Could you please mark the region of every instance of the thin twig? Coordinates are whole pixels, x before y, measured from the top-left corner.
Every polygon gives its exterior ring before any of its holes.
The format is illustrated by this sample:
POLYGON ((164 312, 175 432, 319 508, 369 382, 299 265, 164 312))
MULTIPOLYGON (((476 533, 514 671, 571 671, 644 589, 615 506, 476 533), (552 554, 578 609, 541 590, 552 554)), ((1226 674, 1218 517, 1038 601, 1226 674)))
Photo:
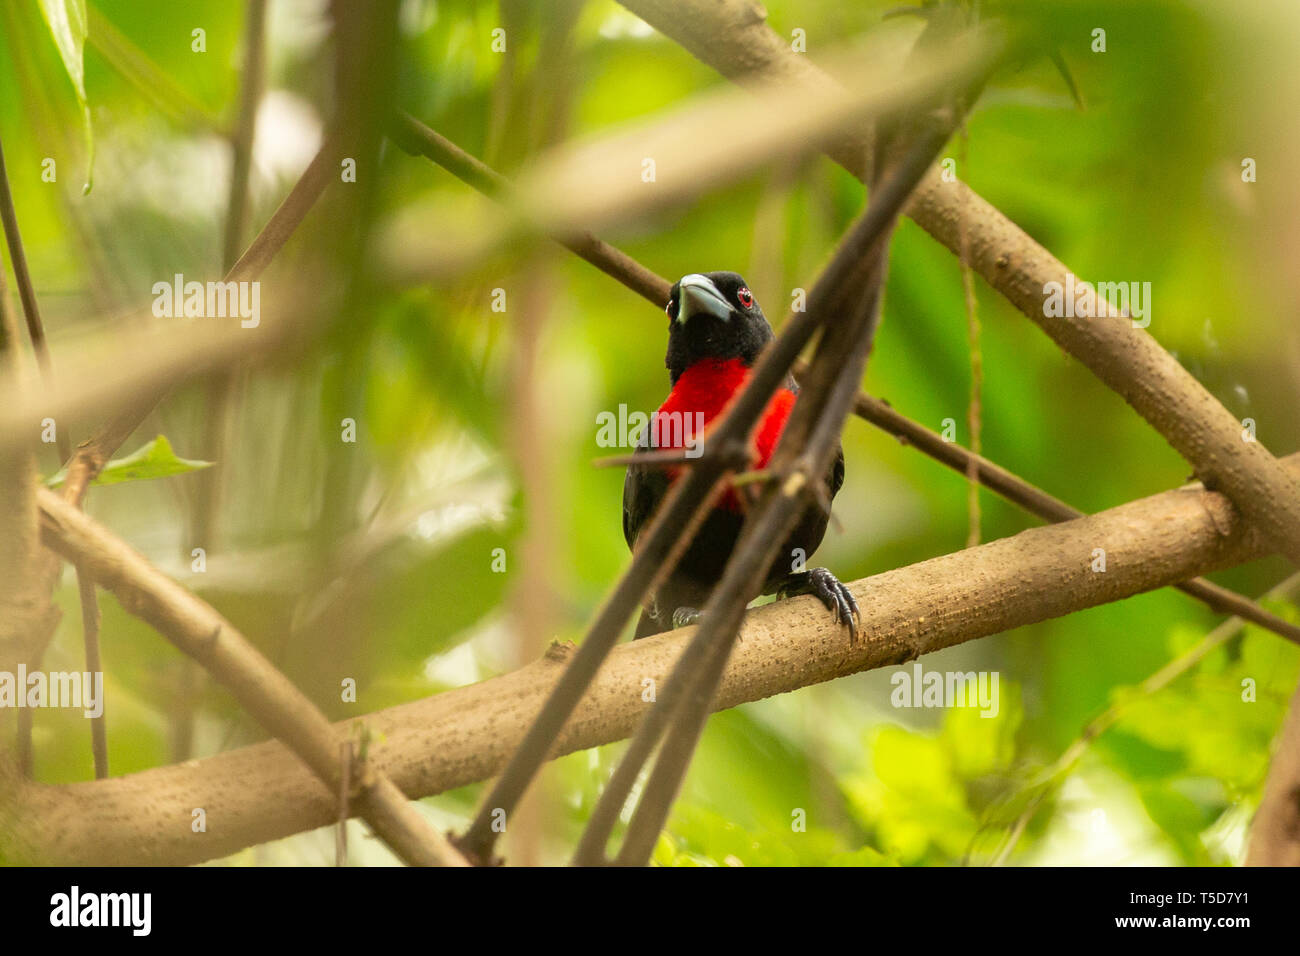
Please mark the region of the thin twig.
MULTIPOLYGON (((855 404, 855 414, 955 471, 966 474, 973 470, 982 485, 1024 510, 1053 523, 1069 521, 1084 517, 1084 513, 983 457, 973 453, 956 443, 945 441, 940 435, 899 413, 885 401, 860 393, 855 404)), ((1178 589, 1204 603, 1216 612, 1240 616, 1294 643, 1300 644, 1300 627, 1278 617, 1246 597, 1200 577, 1174 585, 1178 589)))
MULTIPOLYGON (((264 271, 313 207, 332 178, 336 147, 332 140, 327 140, 266 224, 225 277, 224 281, 253 281, 264 271)), ((105 463, 164 397, 167 391, 166 387, 147 390, 118 411, 93 437, 79 446, 68 469, 67 488, 92 483, 105 463)))
MULTIPOLYGON (((44 328, 34 287, 28 267, 4 159, 3 149, 0 145, 0 216, 30 340, 44 382, 48 388, 53 381, 53 371, 44 328)), ((56 425, 56 441, 61 462, 66 462, 70 453, 70 444, 65 423, 59 421, 56 425)))
POLYGON ((353 741, 349 738, 339 743, 340 757, 340 776, 338 794, 338 818, 335 830, 336 836, 336 867, 343 867, 347 865, 347 827, 351 812, 352 767, 354 756, 353 741))
MULTIPOLYGON (((74 562, 77 580, 83 628, 85 661, 86 671, 91 675, 103 675, 103 667, 100 652, 100 616, 95 589, 95 584, 87 568, 80 562, 74 562)), ((109 772, 105 717, 106 709, 101 701, 100 713, 91 718, 92 751, 95 775, 97 779, 107 778, 109 772)))
POLYGON ((244 60, 241 75, 240 98, 235 129, 231 142, 232 162, 223 245, 222 267, 224 271, 230 271, 244 247, 242 241, 249 210, 249 190, 254 138, 258 108, 265 86, 267 0, 248 0, 244 38, 244 60))
POLYGON ((901 78, 888 57, 864 57, 859 50, 844 58, 849 83, 834 90, 811 91, 777 82, 765 85, 756 97, 727 90, 705 92, 680 108, 629 124, 594 140, 571 144, 538 157, 520 176, 505 211, 487 210, 454 228, 448 222, 431 231, 423 217, 411 216, 388 231, 384 247, 386 276, 400 283, 422 283, 463 270, 476 260, 508 245, 517 246, 537 234, 570 234, 586 229, 595 230, 676 207, 771 164, 811 155, 847 127, 894 113, 924 108, 957 76, 974 75, 1005 53, 1009 40, 1000 23, 989 21, 960 36, 940 55, 925 55, 901 78), (658 176, 652 189, 624 172, 645 157, 652 157, 660 170, 671 170, 671 174, 658 176))
MULTIPOLYGON (((971 377, 967 416, 970 450, 974 456, 981 453, 983 362, 980 340, 980 326, 973 271, 970 264, 970 243, 967 216, 961 223, 959 261, 967 328, 971 377)), ((967 469, 968 491, 968 534, 966 546, 973 547, 979 543, 981 534, 980 486, 973 458, 967 469)), ((963 122, 960 137, 960 152, 962 169, 967 169, 969 150, 969 134, 967 126, 963 122)))

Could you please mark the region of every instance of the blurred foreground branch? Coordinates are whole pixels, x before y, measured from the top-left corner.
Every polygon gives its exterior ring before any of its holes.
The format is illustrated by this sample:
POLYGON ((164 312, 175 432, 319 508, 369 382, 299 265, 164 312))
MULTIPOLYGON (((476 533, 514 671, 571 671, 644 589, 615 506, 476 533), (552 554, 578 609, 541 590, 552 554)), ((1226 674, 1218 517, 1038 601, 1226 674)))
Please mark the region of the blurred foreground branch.
MULTIPOLYGON (((303 332, 322 326, 318 316, 329 308, 318 294, 324 284, 306 279, 300 283, 289 279, 280 294, 262 299, 261 318, 257 327, 242 328, 239 319, 171 319, 164 325, 146 319, 147 313, 118 320, 99 345, 62 351, 56 387, 46 390, 30 377, 11 378, 0 385, 0 454, 29 443, 41 419, 86 417, 112 410, 100 432, 74 453, 67 485, 91 481, 100 467, 170 389, 201 374, 226 367, 233 362, 274 353, 303 332)), ((302 222, 334 174, 338 146, 328 139, 291 191, 225 278, 225 282, 255 281, 302 222)))
MULTIPOLYGON (((43 652, 59 620, 59 612, 51 602, 51 592, 58 566, 40 546, 36 500, 35 496, 38 478, 35 456, 27 447, 0 454, 0 670, 12 671, 21 663, 29 663, 43 652)), ((17 316, 11 304, 5 270, 0 262, 0 380, 14 378, 20 365, 19 328, 17 316)), ((20 753, 20 763, 27 756, 20 753)))

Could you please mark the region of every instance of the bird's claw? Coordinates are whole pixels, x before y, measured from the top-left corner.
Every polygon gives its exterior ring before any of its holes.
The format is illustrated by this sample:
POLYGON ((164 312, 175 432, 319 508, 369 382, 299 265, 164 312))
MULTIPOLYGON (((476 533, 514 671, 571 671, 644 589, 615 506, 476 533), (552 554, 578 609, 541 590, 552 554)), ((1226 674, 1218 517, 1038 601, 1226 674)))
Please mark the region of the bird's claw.
POLYGON ((796 594, 811 594, 821 601, 832 614, 837 624, 846 624, 849 628, 851 642, 859 637, 861 616, 859 607, 851 592, 829 569, 819 567, 791 576, 791 583, 781 590, 784 597, 796 594))
POLYGON ((702 616, 702 612, 698 609, 693 607, 683 606, 675 609, 672 616, 672 626, 674 629, 688 626, 698 623, 702 616))

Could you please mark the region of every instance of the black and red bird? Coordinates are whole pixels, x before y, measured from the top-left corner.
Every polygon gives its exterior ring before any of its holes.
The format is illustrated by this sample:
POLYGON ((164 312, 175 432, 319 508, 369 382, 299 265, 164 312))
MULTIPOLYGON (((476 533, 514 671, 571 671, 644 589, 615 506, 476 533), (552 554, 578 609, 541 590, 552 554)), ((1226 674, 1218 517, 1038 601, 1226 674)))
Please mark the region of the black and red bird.
MULTIPOLYGON (((748 380, 759 354, 775 335, 744 279, 733 271, 686 275, 672 287, 668 304, 669 334, 666 361, 672 388, 640 442, 637 452, 685 447, 703 437, 691 431, 698 421, 707 426, 719 417, 748 380)), ((694 622, 720 577, 737 541, 744 518, 744 504, 734 490, 727 491, 712 508, 670 577, 651 598, 641 615, 635 635, 636 639, 694 622)), ((801 569, 823 539, 829 516, 817 501, 810 503, 770 568, 763 594, 813 594, 856 636, 858 606, 849 591, 827 568, 801 569)), ((623 493, 623 529, 629 547, 634 549, 638 535, 649 523, 675 476, 674 469, 633 464, 628 468, 623 493)), ((754 433, 752 467, 759 470, 768 464, 800 391, 792 375, 786 381, 774 394, 754 433)), ((842 485, 845 470, 842 448, 837 447, 835 459, 824 477, 825 501, 830 501, 842 485)))

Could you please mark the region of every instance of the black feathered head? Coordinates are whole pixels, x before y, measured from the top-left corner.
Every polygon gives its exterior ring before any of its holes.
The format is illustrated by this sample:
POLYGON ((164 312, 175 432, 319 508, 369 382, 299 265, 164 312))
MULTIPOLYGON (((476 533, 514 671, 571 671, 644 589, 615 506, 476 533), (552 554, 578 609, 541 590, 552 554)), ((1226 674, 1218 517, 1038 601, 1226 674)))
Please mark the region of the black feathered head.
POLYGON ((669 337, 666 364, 674 384, 683 371, 701 360, 738 358, 747 366, 752 366, 765 345, 774 338, 773 332, 760 307, 741 276, 733 271, 688 274, 673 285, 666 308, 669 321, 669 337))

